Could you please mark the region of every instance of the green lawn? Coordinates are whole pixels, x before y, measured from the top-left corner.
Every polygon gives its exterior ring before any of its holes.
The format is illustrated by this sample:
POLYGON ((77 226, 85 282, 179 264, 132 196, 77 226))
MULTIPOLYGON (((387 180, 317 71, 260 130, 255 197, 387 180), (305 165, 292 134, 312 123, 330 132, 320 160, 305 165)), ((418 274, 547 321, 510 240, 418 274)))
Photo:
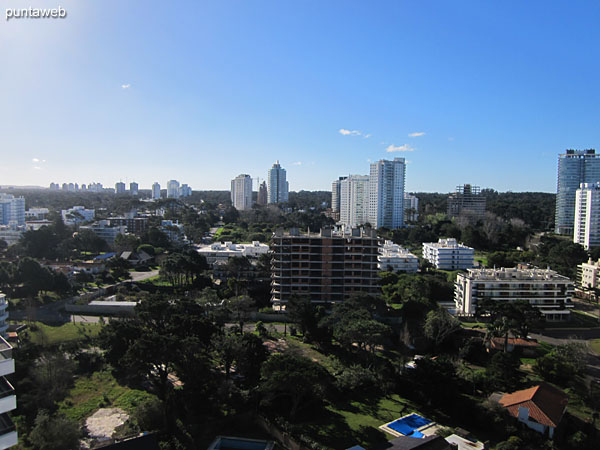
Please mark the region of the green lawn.
POLYGON ((588 341, 590 347, 595 353, 600 354, 600 339, 596 339, 588 341))
POLYGON ((392 395, 378 399, 350 402, 344 405, 335 406, 328 406, 324 415, 315 422, 298 425, 298 431, 316 441, 330 448, 346 448, 359 444, 369 449, 375 444, 384 442, 395 437, 382 431, 378 427, 404 415, 419 411, 413 403, 397 395, 392 395))
POLYGON ((101 407, 116 407, 121 408, 127 412, 132 413, 138 405, 147 399, 154 397, 153 395, 143 391, 131 389, 125 386, 119 385, 116 380, 109 371, 94 372, 92 375, 78 378, 65 400, 59 403, 59 410, 71 419, 78 421, 85 419, 101 407))
POLYGON ((102 325, 98 323, 74 323, 70 322, 59 326, 53 326, 44 324, 40 322, 35 322, 35 330, 29 330, 32 342, 42 345, 54 345, 59 343, 83 340, 88 338, 95 337, 99 334, 102 325))

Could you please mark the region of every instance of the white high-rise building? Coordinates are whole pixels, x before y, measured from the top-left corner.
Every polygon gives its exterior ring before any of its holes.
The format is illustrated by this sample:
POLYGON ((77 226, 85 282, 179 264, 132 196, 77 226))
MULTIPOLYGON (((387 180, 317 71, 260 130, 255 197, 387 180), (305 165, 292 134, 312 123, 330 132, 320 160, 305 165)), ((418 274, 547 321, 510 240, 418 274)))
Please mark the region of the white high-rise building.
POLYGON ((268 172, 267 183, 268 181, 268 203, 282 203, 288 201, 289 184, 286 180, 286 170, 282 168, 278 160, 268 172))
POLYGON ((122 194, 126 192, 126 187, 125 183, 121 182, 117 182, 115 185, 115 190, 117 194, 122 194))
POLYGON ((180 185, 178 181, 176 180, 169 180, 167 184, 167 198, 179 198, 180 193, 179 191, 180 185))
POLYGON ((0 193, 0 225, 7 225, 12 227, 25 225, 25 201, 24 197, 14 197, 13 195, 0 193))
POLYGON ((239 210, 247 210, 252 208, 252 179, 250 175, 245 174, 241 174, 231 181, 231 199, 233 207, 239 210))
POLYGON ((139 187, 138 183, 134 182, 131 182, 130 185, 129 191, 130 195, 135 196, 137 196, 139 193, 139 187))
POLYGON ((351 175, 340 181, 340 223, 353 228, 364 224, 368 221, 369 205, 369 176, 363 175, 351 175))
POLYGON ((391 229, 402 227, 404 224, 404 197, 405 175, 405 159, 396 157, 393 161, 385 160, 381 160, 371 164, 370 168, 369 205, 369 210, 368 221, 372 227, 377 228, 385 227, 391 229))
POLYGON ((575 206, 574 227, 573 242, 580 244, 587 250, 593 247, 600 246, 600 183, 582 183, 576 193, 575 206))
POLYGON ((152 199, 160 199, 161 197, 161 187, 159 183, 158 182, 154 182, 152 186, 152 199))

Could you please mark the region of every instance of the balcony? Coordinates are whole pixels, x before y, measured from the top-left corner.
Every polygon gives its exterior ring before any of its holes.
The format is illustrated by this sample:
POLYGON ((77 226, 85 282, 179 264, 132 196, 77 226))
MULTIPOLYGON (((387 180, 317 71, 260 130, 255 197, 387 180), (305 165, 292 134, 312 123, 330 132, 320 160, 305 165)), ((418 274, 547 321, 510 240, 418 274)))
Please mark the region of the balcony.
POLYGON ((5 449, 17 445, 18 439, 15 425, 7 414, 2 414, 0 417, 0 449, 5 449))
POLYGON ((0 376, 5 376, 15 372, 15 364, 12 358, 12 346, 5 341, 4 338, 0 337, 0 376))
POLYGON ((12 385, 4 377, 0 377, 0 414, 3 414, 9 411, 16 409, 16 398, 15 391, 12 385))

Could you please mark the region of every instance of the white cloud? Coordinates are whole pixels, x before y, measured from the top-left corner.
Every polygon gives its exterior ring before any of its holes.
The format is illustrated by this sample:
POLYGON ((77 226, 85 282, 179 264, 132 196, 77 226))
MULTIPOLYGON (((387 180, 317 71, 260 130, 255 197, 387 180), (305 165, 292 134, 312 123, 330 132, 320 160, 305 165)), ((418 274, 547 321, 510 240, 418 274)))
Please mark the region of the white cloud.
POLYGON ((292 163, 292 165, 299 166, 303 165, 302 164, 302 163, 301 161, 297 161, 297 162, 292 163))
POLYGON ((33 169, 36 170, 42 170, 42 168, 38 166, 34 166, 33 169))
POLYGON ((423 136, 427 133, 423 132, 414 132, 407 135, 410 137, 418 137, 423 136))
POLYGON ((33 162, 38 163, 36 162, 40 162, 40 159, 36 158, 33 158, 32 161, 33 162))
POLYGON ((121 87, 123 89, 129 89, 131 86, 131 84, 122 84, 121 87))
POLYGON ((386 151, 390 153, 393 152, 411 152, 415 150, 410 145, 406 144, 399 146, 395 146, 392 144, 393 145, 389 145, 386 149, 386 151))
POLYGON ((364 138, 368 138, 372 136, 371 134, 367 134, 363 135, 364 138))
POLYGON ((359 131, 357 130, 353 130, 343 129, 343 128, 339 130, 339 133, 345 136, 351 135, 352 136, 360 136, 363 134, 359 131))

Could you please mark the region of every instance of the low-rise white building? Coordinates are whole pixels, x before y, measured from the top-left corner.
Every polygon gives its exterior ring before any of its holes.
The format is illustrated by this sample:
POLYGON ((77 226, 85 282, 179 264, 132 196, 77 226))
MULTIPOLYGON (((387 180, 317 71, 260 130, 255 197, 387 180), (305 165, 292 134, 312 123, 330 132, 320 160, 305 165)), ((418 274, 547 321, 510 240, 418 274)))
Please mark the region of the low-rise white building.
POLYGON ((94 220, 95 214, 95 209, 87 209, 82 206, 75 206, 69 209, 61 211, 62 219, 65 224, 70 226, 94 220))
POLYGON ((99 237, 105 240, 110 246, 114 245, 115 240, 118 235, 127 233, 127 228, 125 225, 119 226, 110 226, 108 220, 102 220, 93 224, 79 227, 80 230, 89 230, 95 233, 99 237))
POLYGON ((598 274, 600 270, 600 260, 596 262, 589 258, 588 262, 585 262, 577 266, 577 283, 579 288, 586 290, 592 290, 598 288, 598 274))
POLYGON ((213 265, 219 262, 225 262, 230 258, 244 256, 250 258, 255 258, 263 254, 269 253, 269 245, 254 241, 252 243, 238 244, 234 244, 231 242, 217 243, 213 243, 209 245, 201 246, 197 249, 198 253, 206 257, 208 264, 213 265))
POLYGON ((49 209, 47 208, 29 208, 29 209, 25 211, 25 217, 26 221, 33 220, 44 220, 46 219, 48 214, 49 214, 49 209))
POLYGON ((406 249, 390 241, 385 241, 384 245, 379 249, 378 264, 378 268, 381 270, 389 270, 395 272, 403 272, 414 273, 418 271, 419 262, 418 257, 411 253, 406 249))
POLYGON ((24 227, 19 227, 15 228, 10 226, 0 225, 0 239, 6 242, 10 246, 14 245, 19 241, 22 236, 24 232, 24 227))
POLYGON ((459 243, 453 238, 441 239, 436 243, 423 243, 423 257, 438 269, 445 270, 460 270, 472 268, 474 265, 474 249, 459 243))
POLYGON ((500 268, 498 269, 468 269, 466 273, 458 273, 455 285, 455 303, 457 314, 472 315, 476 312, 478 303, 485 300, 491 300, 501 302, 511 302, 523 300, 538 308, 548 321, 561 321, 568 320, 570 316, 569 308, 573 306, 571 300, 574 290, 572 280, 549 269, 527 268, 500 268))

